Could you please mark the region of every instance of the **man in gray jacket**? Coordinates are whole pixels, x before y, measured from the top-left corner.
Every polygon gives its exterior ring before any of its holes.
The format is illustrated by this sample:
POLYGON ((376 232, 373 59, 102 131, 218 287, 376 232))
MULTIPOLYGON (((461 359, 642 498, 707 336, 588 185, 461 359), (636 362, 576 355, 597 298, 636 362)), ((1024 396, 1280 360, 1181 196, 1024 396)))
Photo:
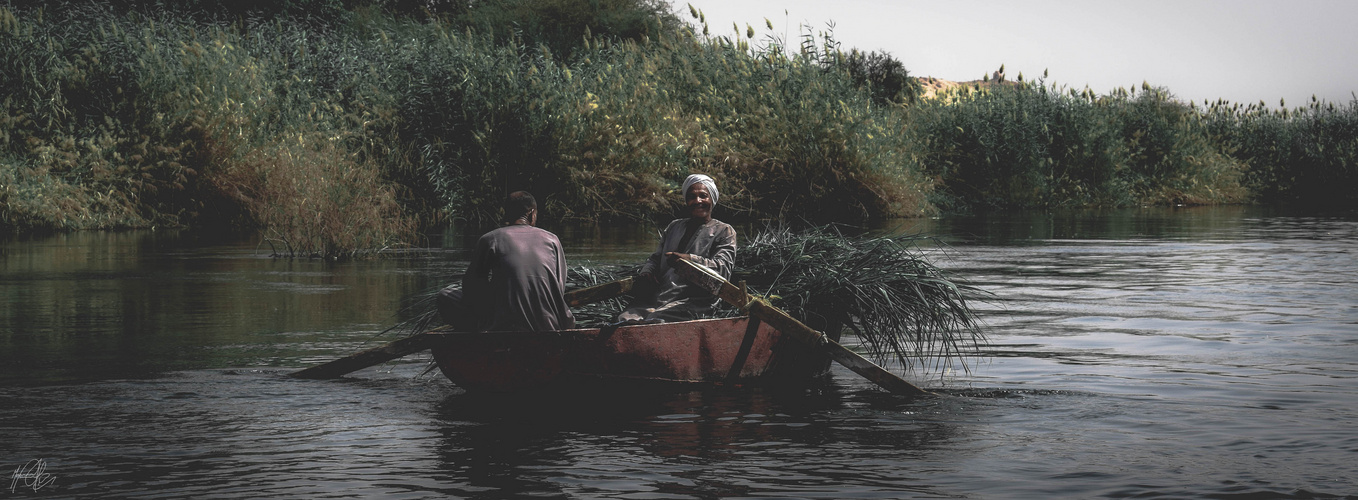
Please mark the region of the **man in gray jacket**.
POLYGON ((633 292, 635 299, 628 309, 618 316, 619 321, 642 322, 668 322, 692 320, 711 315, 720 299, 703 289, 686 281, 673 270, 671 264, 677 259, 686 259, 710 267, 728 280, 733 272, 736 247, 736 232, 730 225, 712 218, 712 211, 719 197, 719 192, 713 178, 696 173, 685 180, 683 190, 689 218, 673 220, 665 229, 657 249, 642 266, 638 273, 637 288, 633 292))

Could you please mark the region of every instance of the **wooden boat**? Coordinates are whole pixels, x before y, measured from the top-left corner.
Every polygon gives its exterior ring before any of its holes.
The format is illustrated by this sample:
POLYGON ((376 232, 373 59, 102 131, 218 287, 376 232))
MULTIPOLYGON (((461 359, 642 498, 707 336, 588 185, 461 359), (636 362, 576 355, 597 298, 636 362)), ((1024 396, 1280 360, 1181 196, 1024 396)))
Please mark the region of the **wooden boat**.
MULTIPOLYGON (((290 374, 297 378, 320 379, 333 378, 425 349, 431 349, 442 372, 454 382, 471 391, 502 392, 544 387, 571 380, 649 380, 694 383, 742 383, 767 380, 786 381, 802 380, 826 372, 831 359, 892 393, 913 396, 932 394, 886 370, 839 343, 837 334, 825 335, 732 283, 704 266, 681 259, 674 263, 680 274, 733 306, 749 311, 750 317, 537 333, 528 332, 458 333, 443 329, 412 336, 290 374)), ((630 290, 633 280, 629 278, 566 293, 571 307, 617 296, 630 290)))
POLYGON ((743 317, 670 323, 630 325, 597 329, 581 329, 552 332, 499 332, 465 333, 435 331, 424 334, 438 366, 447 378, 470 392, 505 392, 571 384, 626 381, 659 381, 685 383, 736 384, 804 381, 828 371, 830 359, 758 319, 743 317))

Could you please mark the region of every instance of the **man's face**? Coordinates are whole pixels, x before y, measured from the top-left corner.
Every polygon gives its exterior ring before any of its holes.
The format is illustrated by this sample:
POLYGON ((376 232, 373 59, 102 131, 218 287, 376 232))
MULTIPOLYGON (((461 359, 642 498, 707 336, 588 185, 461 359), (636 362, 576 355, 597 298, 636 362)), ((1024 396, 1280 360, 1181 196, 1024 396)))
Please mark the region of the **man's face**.
POLYGON ((712 202, 710 194, 705 185, 701 183, 696 183, 689 187, 685 195, 686 203, 691 216, 698 218, 711 218, 712 202))

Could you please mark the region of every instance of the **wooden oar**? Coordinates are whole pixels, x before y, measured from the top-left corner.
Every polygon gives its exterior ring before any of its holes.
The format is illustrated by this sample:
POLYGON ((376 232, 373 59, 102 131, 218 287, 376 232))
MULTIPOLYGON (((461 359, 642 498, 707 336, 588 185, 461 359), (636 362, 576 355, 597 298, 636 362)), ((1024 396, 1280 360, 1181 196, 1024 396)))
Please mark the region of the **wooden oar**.
POLYGON ((751 296, 741 288, 731 283, 711 269, 688 260, 678 259, 673 265, 677 272, 691 283, 703 288, 736 307, 748 310, 751 316, 756 317, 780 331, 825 352, 830 358, 892 393, 906 395, 923 395, 931 393, 897 376, 804 324, 764 300, 751 296))
MULTIPOLYGON (((382 363, 424 350, 429 348, 429 338, 424 332, 336 360, 295 372, 289 375, 296 378, 319 379, 336 378, 355 371, 382 363)), ((624 279, 567 292, 564 297, 569 307, 573 307, 614 298, 630 291, 634 282, 630 277, 624 279)))
POLYGON ((336 378, 349 373, 424 350, 428 348, 428 336, 421 333, 336 360, 295 372, 289 375, 296 378, 317 379, 336 378))

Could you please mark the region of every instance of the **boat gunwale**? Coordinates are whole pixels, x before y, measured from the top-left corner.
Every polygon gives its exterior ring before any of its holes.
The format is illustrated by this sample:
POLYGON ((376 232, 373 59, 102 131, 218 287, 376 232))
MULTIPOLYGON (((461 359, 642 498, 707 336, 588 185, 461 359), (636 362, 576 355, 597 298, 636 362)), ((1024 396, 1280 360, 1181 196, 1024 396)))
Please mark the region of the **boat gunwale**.
POLYGON ((577 328, 561 330, 530 331, 516 330, 490 331, 454 331, 446 327, 442 327, 422 333, 430 337, 434 342, 443 339, 451 340, 459 337, 507 335, 548 335, 553 334, 563 337, 580 337, 584 339, 594 339, 598 333, 608 329, 616 328, 617 330, 656 327, 673 327, 677 325, 699 324, 722 321, 747 320, 751 318, 750 316, 735 316, 722 318, 707 318, 677 322, 655 323, 640 323, 609 325, 595 328, 577 328))
MULTIPOLYGON (((430 338, 428 344, 435 353, 435 359, 444 374, 457 385, 461 379, 470 382, 479 378, 466 379, 465 368, 445 364, 452 361, 439 352, 451 353, 470 346, 476 351, 494 345, 489 352, 510 352, 520 341, 531 350, 546 348, 550 350, 565 349, 557 353, 574 352, 572 345, 606 345, 618 338, 661 339, 671 335, 682 338, 690 331, 704 338, 714 330, 735 331, 748 340, 734 342, 733 347, 746 350, 745 342, 756 342, 763 346, 759 364, 752 364, 756 372, 746 375, 730 375, 731 368, 724 363, 712 373, 706 373, 715 367, 700 368, 691 376, 650 375, 632 371, 626 363, 619 365, 603 364, 605 371, 581 370, 579 364, 568 364, 550 370, 554 372, 545 378, 553 382, 630 381, 635 382, 738 386, 787 379, 810 379, 828 372, 829 359, 798 369, 788 370, 777 360, 803 350, 807 346, 801 346, 771 325, 748 315, 674 322, 608 325, 600 328, 583 328, 535 332, 506 331, 458 332, 437 329, 426 333, 430 338), (757 331, 775 336, 766 340, 754 341, 748 328, 758 324, 757 331), (788 352, 778 346, 801 347, 788 352)), ((585 357, 573 359, 605 359, 619 354, 623 360, 635 360, 636 354, 656 352, 649 349, 606 352, 585 346, 585 357)), ((737 358, 731 360, 731 367, 747 363, 736 353, 728 353, 737 358)), ((641 345, 663 345, 665 340, 643 340, 641 345)), ((521 390, 512 382, 510 392, 521 390)), ((624 339, 624 345, 638 345, 624 339)), ((465 356, 465 353, 453 354, 454 358, 465 356)), ((707 350, 695 343, 693 348, 707 350)), ((674 367, 687 366, 682 363, 674 367)))

